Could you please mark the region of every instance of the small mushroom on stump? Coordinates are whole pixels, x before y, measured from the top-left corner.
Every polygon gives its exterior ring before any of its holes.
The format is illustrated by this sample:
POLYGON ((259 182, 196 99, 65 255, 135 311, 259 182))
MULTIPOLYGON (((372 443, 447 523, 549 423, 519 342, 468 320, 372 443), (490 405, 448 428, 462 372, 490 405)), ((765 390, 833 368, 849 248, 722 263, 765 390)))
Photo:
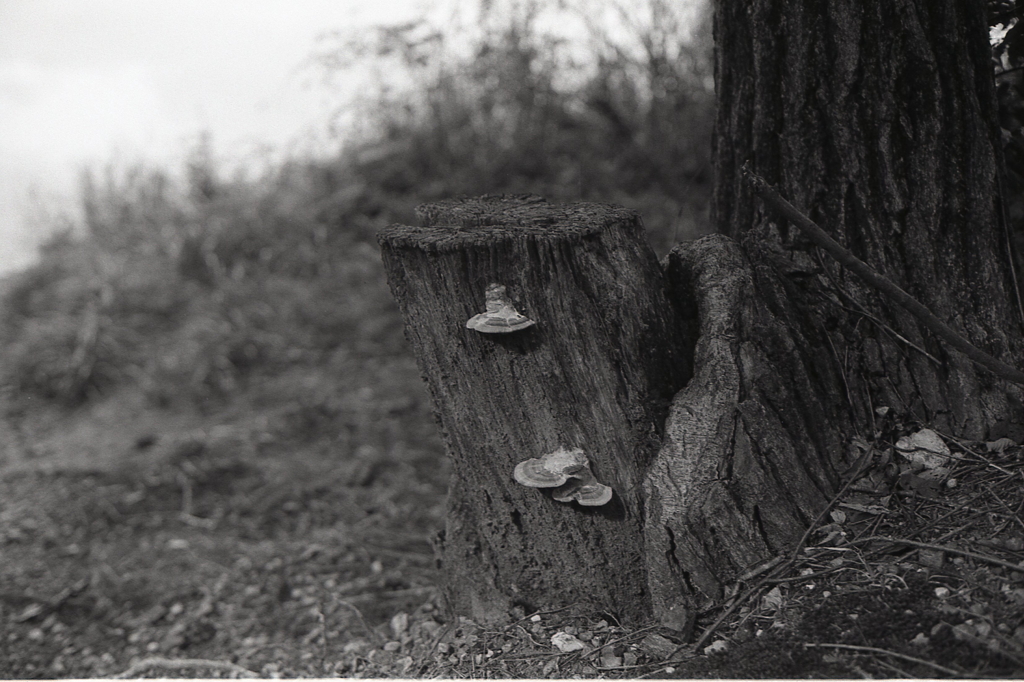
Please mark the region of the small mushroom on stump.
POLYGON ((508 296, 504 285, 492 283, 485 290, 486 311, 474 316, 466 323, 466 327, 482 333, 508 333, 518 331, 533 326, 535 322, 517 311, 512 304, 508 296))

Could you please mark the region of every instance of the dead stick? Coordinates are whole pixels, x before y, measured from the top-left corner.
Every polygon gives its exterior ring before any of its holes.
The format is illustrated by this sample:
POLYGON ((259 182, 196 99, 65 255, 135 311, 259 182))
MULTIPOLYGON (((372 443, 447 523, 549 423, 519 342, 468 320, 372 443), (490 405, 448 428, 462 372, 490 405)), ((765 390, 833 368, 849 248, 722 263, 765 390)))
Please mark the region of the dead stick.
MULTIPOLYGON (((719 617, 715 622, 704 631, 692 647, 694 651, 698 651, 734 611, 753 597, 758 596, 757 594, 765 586, 772 574, 771 573, 752 587, 743 595, 735 599, 732 604, 719 617)), ((683 644, 673 651, 668 658, 672 658, 689 645, 683 644)))
POLYGON ((938 337, 979 365, 987 369, 998 377, 1024 385, 1024 373, 974 346, 904 290, 859 259, 833 239, 820 227, 783 198, 760 176, 744 167, 743 172, 757 194, 768 204, 775 208, 800 229, 810 240, 830 254, 836 261, 859 276, 872 286, 888 296, 917 318, 938 337))
MULTIPOLYGON (((831 499, 829 503, 819 514, 807 529, 794 549, 789 559, 783 562, 774 562, 770 572, 762 578, 743 595, 735 600, 719 617, 715 622, 704 631, 693 646, 695 652, 703 645, 730 615, 743 603, 747 601, 766 585, 770 583, 772 577, 787 570, 796 563, 800 553, 812 532, 818 525, 825 515, 842 497, 853 483, 865 472, 872 462, 872 456, 866 456, 856 471, 838 493, 831 499)), ((689 645, 683 644, 670 654, 669 658, 673 657, 689 645)))
POLYGON ((873 459, 872 452, 867 452, 864 456, 857 469, 836 495, 831 499, 829 503, 817 516, 809 527, 808 527, 795 547, 789 560, 789 565, 795 564, 799 556, 811 534, 818 526, 824 517, 846 493, 854 482, 858 480, 867 470, 871 466, 873 459))
POLYGON ((155 657, 144 659, 132 665, 124 672, 114 676, 115 679, 126 679, 140 676, 141 673, 154 668, 165 670, 179 671, 185 669, 194 669, 198 668, 231 672, 243 677, 253 678, 258 677, 257 673, 236 664, 224 661, 197 659, 171 659, 155 657))
POLYGON ((1024 566, 979 553, 959 549, 943 545, 932 544, 884 536, 870 536, 852 541, 847 544, 854 545, 866 544, 873 541, 888 542, 894 544, 902 544, 918 548, 946 552, 972 558, 1019 572, 1024 572, 1024 566))
POLYGON ((973 677, 967 673, 954 670, 926 660, 880 648, 866 646, 825 643, 805 643, 804 646, 808 648, 831 648, 874 653, 886 655, 906 661, 925 666, 949 675, 955 678, 960 677, 973 677))

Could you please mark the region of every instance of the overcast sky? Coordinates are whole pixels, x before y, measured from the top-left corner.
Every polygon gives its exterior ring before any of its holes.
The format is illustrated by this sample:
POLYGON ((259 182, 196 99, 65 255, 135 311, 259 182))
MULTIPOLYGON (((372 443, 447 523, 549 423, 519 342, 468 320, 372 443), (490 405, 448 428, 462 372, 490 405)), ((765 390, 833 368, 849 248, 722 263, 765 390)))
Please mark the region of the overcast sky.
POLYGON ((425 0, 0 0, 0 273, 29 263, 42 234, 26 217, 31 212, 30 187, 48 210, 72 209, 78 173, 85 163, 100 164, 114 158, 127 161, 143 158, 176 165, 201 131, 210 130, 216 152, 238 159, 268 146, 278 150, 306 149, 315 135, 323 136, 331 108, 337 104, 338 96, 319 84, 318 72, 307 64, 320 36, 329 31, 411 18, 428 4, 425 0))

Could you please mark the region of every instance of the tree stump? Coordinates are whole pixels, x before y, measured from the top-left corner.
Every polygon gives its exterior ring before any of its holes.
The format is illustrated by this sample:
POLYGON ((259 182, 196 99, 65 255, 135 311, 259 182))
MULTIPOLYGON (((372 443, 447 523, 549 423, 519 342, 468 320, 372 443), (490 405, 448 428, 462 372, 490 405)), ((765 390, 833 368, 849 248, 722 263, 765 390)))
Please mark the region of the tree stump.
POLYGON ((666 295, 661 269, 646 241, 639 215, 626 209, 600 204, 553 205, 536 196, 504 196, 450 201, 425 206, 418 211, 423 227, 391 226, 379 235, 388 282, 404 316, 406 333, 429 388, 453 467, 446 528, 439 543, 448 609, 481 622, 502 621, 516 605, 528 610, 563 607, 576 603, 632 623, 648 618, 651 608, 644 555, 642 477, 659 448, 669 401, 691 376, 692 341, 679 313, 666 295), (597 480, 615 491, 610 502, 599 507, 557 501, 550 491, 518 484, 512 474, 517 464, 559 450, 582 449, 597 480), (491 334, 467 328, 467 321, 486 309, 485 291, 493 284, 503 285, 512 307, 536 323, 513 333, 491 334))

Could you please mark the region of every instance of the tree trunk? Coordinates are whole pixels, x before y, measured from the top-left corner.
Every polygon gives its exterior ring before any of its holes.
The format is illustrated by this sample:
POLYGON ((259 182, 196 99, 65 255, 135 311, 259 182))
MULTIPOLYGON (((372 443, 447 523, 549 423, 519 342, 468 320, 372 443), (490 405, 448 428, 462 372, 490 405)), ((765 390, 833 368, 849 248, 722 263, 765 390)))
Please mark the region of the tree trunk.
POLYGON ((422 208, 423 227, 392 226, 380 235, 387 280, 401 308, 407 334, 431 393, 453 467, 446 528, 440 548, 450 609, 483 622, 504 619, 516 604, 528 609, 554 608, 576 603, 636 623, 650 614, 642 534, 641 478, 657 451, 669 399, 689 379, 691 350, 685 328, 665 294, 662 274, 635 212, 594 203, 555 207, 538 198, 517 196, 446 202, 422 208), (612 502, 597 507, 556 501, 550 492, 518 484, 512 476, 516 464, 561 449, 582 448, 598 481, 614 489, 612 502), (492 284, 504 285, 515 309, 536 322, 533 326, 507 334, 482 333, 466 326, 467 320, 485 309, 485 289, 492 284))
POLYGON ((716 180, 713 209, 718 230, 742 241, 755 264, 771 263, 786 276, 788 290, 800 313, 790 325, 828 331, 813 370, 825 374, 838 367, 844 380, 833 387, 852 410, 858 427, 871 430, 876 408, 887 407, 951 433, 972 438, 1000 435, 1021 419, 1020 389, 995 379, 937 341, 918 322, 852 275, 808 247, 797 231, 762 206, 739 173, 745 162, 855 255, 898 284, 979 347, 1014 366, 1023 359, 1022 328, 999 191, 1000 162, 992 70, 983 3, 966 0, 836 0, 821 4, 794 0, 718 0, 716 20, 716 66, 718 113, 715 136, 716 180))
POLYGON ((791 549, 836 488, 851 459, 843 441, 853 434, 875 432, 876 408, 884 407, 971 439, 1005 434, 1009 422, 1021 420, 1020 388, 996 379, 941 343, 906 312, 814 250, 798 231, 761 205, 740 172, 745 163, 829 231, 846 248, 897 283, 984 350, 1018 367, 1022 356, 1021 328, 1001 208, 991 69, 982 5, 959 0, 807 3, 801 0, 718 0, 716 16, 716 75, 719 108, 715 136, 716 184, 713 209, 718 230, 741 241, 742 251, 720 236, 672 252, 667 273, 675 297, 700 302, 694 380, 675 398, 665 431, 665 443, 646 477, 648 564, 655 615, 720 597, 725 586, 754 564, 791 549))
POLYGON ((483 620, 499 618, 516 602, 535 609, 582 602, 632 621, 652 614, 667 621, 723 594, 723 588, 761 561, 789 552, 850 471, 849 437, 874 432, 880 407, 964 437, 1023 436, 1021 388, 996 379, 938 341, 903 310, 811 248, 793 227, 761 205, 739 171, 747 163, 850 251, 902 287, 983 350, 1018 368, 1024 356, 1021 315, 1011 271, 1001 204, 992 78, 982 4, 960 0, 831 0, 718 0, 716 15, 717 91, 715 222, 722 233, 673 250, 663 276, 645 243, 635 214, 594 204, 558 208, 527 198, 445 203, 425 211, 425 228, 392 227, 381 236, 386 270, 433 397, 454 466, 443 555, 451 608, 483 620), (561 448, 584 449, 597 479, 616 491, 609 506, 585 508, 513 482, 515 464, 561 448), (465 320, 484 309, 484 288, 493 283, 506 285, 515 306, 537 324, 501 337, 465 329, 465 320))

